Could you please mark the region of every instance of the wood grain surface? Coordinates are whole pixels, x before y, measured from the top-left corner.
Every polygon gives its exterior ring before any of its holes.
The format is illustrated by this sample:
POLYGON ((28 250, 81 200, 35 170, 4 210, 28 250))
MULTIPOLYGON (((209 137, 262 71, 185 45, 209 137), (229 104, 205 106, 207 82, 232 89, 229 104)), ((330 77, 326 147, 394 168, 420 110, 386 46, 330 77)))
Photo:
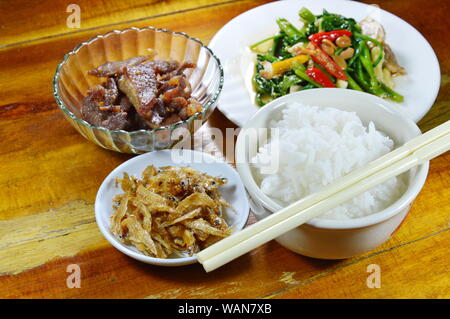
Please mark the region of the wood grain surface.
MULTIPOLYGON (((133 156, 104 150, 84 139, 63 117, 54 100, 51 88, 55 68, 65 54, 77 44, 94 36, 111 30, 150 25, 185 32, 207 43, 222 26, 239 14, 269 1, 258 0, 170 1, 133 0, 127 1, 77 1, 81 8, 81 29, 69 29, 66 25, 68 1, 0 1, 0 98, 0 133, 2 137, 0 152, 0 298, 450 298, 449 252, 450 242, 450 152, 431 161, 428 179, 402 226, 386 243, 372 251, 354 258, 338 261, 323 261, 300 256, 273 242, 268 243, 210 274, 206 274, 200 265, 166 268, 143 264, 120 253, 103 238, 95 222, 93 205, 98 187, 111 170, 133 156), (370 289, 366 286, 367 268, 371 264, 379 265, 382 272, 382 287, 370 289), (78 264, 81 270, 81 288, 67 288, 67 266, 78 264)), ((442 74, 440 93, 431 110, 418 124, 424 132, 450 119, 450 38, 445 36, 450 26, 448 15, 450 4, 445 0, 373 0, 366 3, 376 3, 410 23, 426 37, 438 56, 442 74)), ((196 134, 211 151, 216 150, 210 134, 210 127, 226 128, 235 126, 216 110, 202 129, 196 134)), ((232 155, 219 153, 231 163, 232 155)))

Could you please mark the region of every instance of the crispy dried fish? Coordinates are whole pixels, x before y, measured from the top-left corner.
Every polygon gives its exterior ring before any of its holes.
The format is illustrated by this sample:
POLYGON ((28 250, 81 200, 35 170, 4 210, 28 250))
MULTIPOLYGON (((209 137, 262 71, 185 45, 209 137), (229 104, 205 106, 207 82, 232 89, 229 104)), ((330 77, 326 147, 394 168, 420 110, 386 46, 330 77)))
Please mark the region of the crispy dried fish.
POLYGON ((140 250, 151 250, 149 251, 157 256, 158 252, 153 240, 149 233, 145 231, 141 224, 134 215, 129 215, 121 224, 121 226, 127 229, 127 233, 126 240, 131 242, 134 245, 140 250))
POLYGON ((191 255, 206 247, 231 234, 231 230, 221 215, 222 206, 231 207, 222 197, 219 191, 219 187, 226 183, 225 179, 210 176, 187 167, 160 167, 148 166, 142 174, 142 178, 138 179, 125 173, 123 177, 116 180, 125 193, 114 196, 113 202, 114 213, 111 217, 111 230, 123 243, 132 245, 145 254, 159 258, 167 258, 174 255, 180 256, 191 255))
POLYGON ((203 193, 193 193, 181 201, 178 205, 175 210, 175 214, 177 215, 181 215, 187 212, 189 212, 200 206, 204 206, 209 207, 215 210, 215 211, 219 209, 217 205, 207 194, 203 193))
POLYGON ((212 226, 206 221, 202 218, 197 218, 199 219, 191 220, 187 220, 183 222, 184 225, 190 228, 194 229, 199 230, 207 234, 223 237, 227 237, 231 233, 228 231, 226 231, 218 229, 212 226))
POLYGON ((196 217, 201 214, 202 210, 200 207, 199 207, 190 212, 183 215, 173 220, 168 221, 162 225, 165 227, 170 226, 184 221, 196 217))

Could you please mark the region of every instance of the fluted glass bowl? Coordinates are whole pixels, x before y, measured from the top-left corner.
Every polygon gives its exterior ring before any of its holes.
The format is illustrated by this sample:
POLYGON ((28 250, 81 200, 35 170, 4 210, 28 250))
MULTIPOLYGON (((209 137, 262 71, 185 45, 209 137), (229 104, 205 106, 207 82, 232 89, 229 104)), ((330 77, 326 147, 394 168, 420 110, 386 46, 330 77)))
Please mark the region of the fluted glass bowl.
POLYGON ((82 136, 104 148, 120 152, 138 154, 161 149, 171 148, 178 142, 194 133, 207 119, 217 105, 217 101, 223 85, 223 72, 219 59, 200 40, 190 37, 184 33, 148 27, 140 29, 131 28, 120 31, 115 30, 95 37, 76 46, 72 51, 65 55, 63 61, 58 65, 53 82, 53 92, 57 103, 66 118, 79 132, 82 136), (203 106, 203 110, 187 119, 171 125, 151 130, 139 130, 135 131, 113 130, 91 125, 82 119, 80 111, 83 99, 89 87, 99 84, 105 79, 89 75, 87 71, 107 62, 116 61, 149 54, 148 49, 154 49, 157 53, 156 59, 163 60, 172 59, 181 63, 187 61, 197 63, 197 68, 184 71, 192 87, 192 94, 203 106))

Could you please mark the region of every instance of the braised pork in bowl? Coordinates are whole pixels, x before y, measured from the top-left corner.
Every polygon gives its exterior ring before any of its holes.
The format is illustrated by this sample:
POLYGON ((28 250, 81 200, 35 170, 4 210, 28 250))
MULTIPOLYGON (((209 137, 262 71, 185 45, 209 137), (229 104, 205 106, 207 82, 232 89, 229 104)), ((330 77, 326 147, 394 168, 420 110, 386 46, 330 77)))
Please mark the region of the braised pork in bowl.
POLYGON ((53 83, 54 96, 66 119, 87 139, 107 149, 122 152, 135 154, 172 147, 183 138, 187 138, 204 123, 216 106, 223 82, 223 72, 220 63, 211 50, 199 41, 183 33, 148 27, 143 29, 132 28, 121 31, 112 31, 104 35, 97 36, 86 42, 79 44, 74 50, 67 54, 57 68, 53 83))

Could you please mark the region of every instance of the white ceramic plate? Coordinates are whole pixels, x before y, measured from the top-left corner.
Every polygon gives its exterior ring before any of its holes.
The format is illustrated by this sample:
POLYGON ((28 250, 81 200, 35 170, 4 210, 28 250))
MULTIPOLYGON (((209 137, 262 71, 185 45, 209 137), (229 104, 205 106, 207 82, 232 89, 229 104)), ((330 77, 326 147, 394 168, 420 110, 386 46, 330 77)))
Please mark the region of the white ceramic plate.
POLYGON ((189 150, 161 150, 163 151, 150 152, 133 158, 123 163, 111 172, 103 182, 98 191, 95 203, 95 214, 97 223, 101 232, 108 241, 116 248, 120 251, 133 258, 146 263, 164 266, 178 266, 192 264, 197 261, 195 256, 180 258, 169 258, 165 259, 149 257, 141 253, 133 247, 125 245, 118 240, 110 231, 110 217, 113 213, 112 204, 112 200, 115 195, 123 192, 115 182, 116 178, 122 177, 124 172, 137 177, 140 177, 145 168, 149 165, 153 165, 158 167, 165 166, 188 166, 192 168, 206 173, 212 176, 219 176, 227 178, 228 182, 220 188, 222 196, 231 204, 235 211, 227 208, 224 209, 224 218, 233 231, 237 231, 243 228, 247 221, 249 213, 249 204, 245 189, 238 173, 230 165, 215 157, 205 153, 189 150))
POLYGON ((324 8, 329 12, 341 14, 359 21, 370 15, 382 24, 386 32, 386 42, 390 45, 397 57, 399 64, 406 68, 407 75, 395 79, 396 85, 395 90, 404 96, 405 100, 400 104, 406 116, 417 122, 424 116, 434 103, 439 89, 440 81, 440 70, 438 61, 432 48, 423 36, 414 28, 405 21, 390 13, 365 4, 351 1, 325 0, 308 1, 304 0, 289 0, 270 3, 250 10, 238 16, 225 25, 212 39, 209 46, 220 59, 224 68, 225 77, 224 86, 218 107, 226 117, 241 127, 258 109, 251 94, 251 80, 253 73, 253 55, 248 48, 251 44, 274 34, 279 30, 275 20, 280 17, 284 17, 298 27, 302 24, 299 20, 298 12, 303 6, 309 9, 315 14, 320 14, 324 8))

